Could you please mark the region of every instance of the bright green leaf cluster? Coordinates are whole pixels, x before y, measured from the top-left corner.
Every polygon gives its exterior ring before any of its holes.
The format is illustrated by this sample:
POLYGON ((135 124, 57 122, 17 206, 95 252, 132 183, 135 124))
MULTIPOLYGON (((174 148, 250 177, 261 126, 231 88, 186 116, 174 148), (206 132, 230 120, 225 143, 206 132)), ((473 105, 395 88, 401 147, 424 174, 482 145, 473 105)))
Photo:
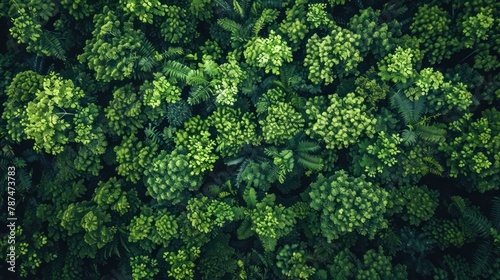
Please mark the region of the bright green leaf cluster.
POLYGON ((143 279, 148 280, 152 280, 159 271, 157 267, 158 263, 156 259, 152 259, 147 256, 136 256, 130 258, 130 265, 132 269, 132 280, 139 280, 143 279))
POLYGON ((290 279, 309 279, 316 271, 316 269, 306 264, 306 252, 298 246, 300 244, 292 244, 291 246, 287 244, 279 251, 276 257, 277 262, 277 266, 286 277, 290 279))
POLYGON ((315 33, 308 41, 306 47, 306 56, 304 60, 304 66, 309 69, 308 77, 313 83, 318 84, 324 83, 329 84, 333 82, 336 77, 343 77, 352 73, 356 73, 356 68, 363 59, 360 54, 359 46, 360 42, 360 35, 354 33, 349 30, 342 28, 338 26, 334 26, 330 34, 322 38, 315 33))
POLYGON ((259 143, 256 131, 255 118, 252 113, 248 112, 242 114, 239 109, 236 110, 230 107, 223 107, 225 108, 220 108, 209 117, 209 122, 217 129, 217 146, 216 150, 224 157, 232 156, 238 153, 243 146, 249 144, 255 144, 259 143))
POLYGON ((167 203, 176 204, 187 200, 188 190, 196 190, 201 184, 202 177, 194 175, 189 166, 189 158, 184 151, 178 150, 174 150, 170 155, 165 151, 161 151, 159 155, 153 159, 151 163, 145 171, 146 178, 147 178, 145 183, 148 189, 148 194, 158 201, 158 202, 163 204, 167 203))
POLYGON ((342 235, 355 231, 362 235, 367 235, 372 239, 378 231, 387 227, 388 223, 384 216, 388 202, 389 195, 387 191, 374 184, 366 181, 364 176, 358 177, 350 177, 344 170, 335 172, 331 177, 325 177, 320 174, 315 182, 311 184, 311 191, 308 193, 311 199, 310 206, 320 213, 322 235, 330 242, 338 238, 342 235))
POLYGON ((256 67, 265 68, 266 73, 272 72, 273 74, 280 75, 280 68, 284 63, 292 61, 292 50, 282 38, 280 34, 276 34, 272 29, 268 38, 257 37, 248 42, 243 53, 248 64, 256 67))
POLYGON ((187 211, 188 209, 187 217, 190 221, 193 227, 201 232, 208 233, 212 231, 217 227, 222 227, 227 222, 231 222, 234 218, 234 214, 231 206, 226 203, 221 201, 213 200, 209 202, 207 197, 203 197, 201 198, 193 198, 188 201, 187 211))
POLYGON ((377 121, 367 109, 363 97, 357 97, 354 93, 350 93, 342 98, 337 94, 328 95, 330 103, 326 110, 322 112, 314 105, 316 98, 307 101, 306 108, 306 112, 311 120, 313 120, 312 124, 306 131, 307 134, 321 139, 325 142, 328 149, 338 149, 347 147, 352 144, 356 143, 361 135, 365 134, 370 138, 374 136, 375 132, 375 125, 377 121))

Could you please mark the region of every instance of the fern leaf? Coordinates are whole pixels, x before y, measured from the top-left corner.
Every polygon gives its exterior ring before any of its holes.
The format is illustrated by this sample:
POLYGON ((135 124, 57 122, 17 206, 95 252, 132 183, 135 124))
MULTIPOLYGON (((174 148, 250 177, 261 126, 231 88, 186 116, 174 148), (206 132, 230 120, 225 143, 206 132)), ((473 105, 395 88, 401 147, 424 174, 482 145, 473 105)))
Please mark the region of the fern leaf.
POLYGON ((318 151, 321 147, 316 142, 308 141, 300 141, 297 147, 297 150, 299 153, 304 152, 314 152, 318 151))
POLYGON ((254 25, 253 30, 255 36, 258 36, 258 34, 262 29, 266 23, 274 22, 278 16, 278 11, 271 9, 264 9, 261 15, 257 20, 254 25))
POLYGON ((222 18, 224 19, 218 19, 217 23, 225 30, 231 32, 233 35, 236 34, 241 31, 242 27, 241 24, 238 23, 233 20, 226 18, 222 18))
POLYGON ((472 270, 472 274, 475 276, 479 276, 485 272, 491 267, 493 266, 492 262, 491 261, 492 249, 492 244, 488 241, 483 241, 478 247, 473 257, 473 262, 471 266, 472 270))
POLYGON ((495 229, 500 230, 500 197, 494 197, 492 201, 492 210, 491 217, 493 226, 495 229))
POLYGON ((424 140, 436 143, 444 141, 445 139, 446 130, 433 126, 417 126, 415 130, 415 133, 424 140))
POLYGON ((202 85, 208 83, 208 82, 204 76, 202 71, 198 70, 190 70, 186 78, 186 82, 190 85, 202 85))
POLYGON ((261 241, 264 248, 265 252, 272 252, 274 251, 277 244, 277 239, 275 238, 264 236, 259 236, 259 238, 261 241))
POLYGON ((413 124, 417 121, 414 117, 414 109, 411 102, 399 92, 395 92, 390 99, 390 103, 391 107, 396 108, 403 118, 406 124, 413 124))
POLYGON ((174 78, 179 79, 185 81, 191 69, 188 67, 182 64, 177 61, 170 60, 165 63, 163 70, 165 73, 174 78))
POLYGON ((403 143, 405 143, 409 145, 412 145, 416 143, 416 139, 417 139, 415 132, 411 131, 407 129, 404 129, 402 133, 402 139, 403 143))
POLYGON ((64 61, 66 60, 65 53, 65 52, 58 37, 56 35, 49 31, 44 31, 43 33, 42 31, 42 35, 40 38, 41 45, 43 49, 42 52, 43 52, 49 56, 51 56, 55 57, 64 61))
POLYGON ((250 220, 246 219, 244 220, 243 220, 240 226, 237 230, 237 236, 239 240, 242 240, 250 238, 254 233, 251 229, 252 224, 250 220))
POLYGON ((233 5, 234 9, 238 14, 241 18, 244 18, 244 12, 241 6, 238 1, 239 0, 233 0, 233 5))
POLYGON ((319 170, 323 168, 323 163, 321 158, 313 155, 311 155, 304 153, 299 153, 298 162, 301 164, 305 167, 312 170, 319 170))
POLYGON ((166 51, 162 53, 162 57, 165 58, 170 58, 174 56, 178 56, 184 54, 184 50, 182 48, 178 47, 171 47, 166 50, 166 51))
POLYGON ((466 210, 463 214, 463 218, 465 222, 466 225, 478 235, 484 238, 484 237, 488 237, 490 234, 491 223, 490 222, 485 216, 478 212, 471 210, 466 210))
POLYGON ((211 95, 210 89, 208 87, 200 86, 195 86, 197 87, 193 87, 187 100, 188 104, 192 106, 200 103, 205 101, 209 99, 211 95))
POLYGON ((243 194, 243 198, 249 208, 251 208, 255 207, 258 201, 257 200, 257 194, 254 188, 246 188, 243 194))
POLYGON ((425 99, 423 98, 419 98, 419 99, 413 102, 413 118, 415 122, 421 118, 424 112, 426 107, 425 104, 425 99))
POLYGON ((425 157, 424 156, 423 161, 426 162, 429 168, 429 171, 433 174, 440 176, 441 176, 444 169, 441 164, 440 164, 433 158, 429 156, 430 157, 425 157))

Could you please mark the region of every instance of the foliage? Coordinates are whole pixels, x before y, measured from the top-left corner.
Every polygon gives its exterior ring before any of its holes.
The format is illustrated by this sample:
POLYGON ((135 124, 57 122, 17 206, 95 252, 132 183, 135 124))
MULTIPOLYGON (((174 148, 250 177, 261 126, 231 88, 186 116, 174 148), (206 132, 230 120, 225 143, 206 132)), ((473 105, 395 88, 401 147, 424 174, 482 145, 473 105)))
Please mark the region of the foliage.
POLYGON ((326 177, 319 175, 317 180, 311 184, 311 191, 308 193, 311 199, 310 206, 320 213, 322 235, 330 242, 338 238, 342 235, 355 231, 362 235, 366 235, 373 239, 375 235, 379 230, 387 227, 388 223, 384 216, 388 200, 388 192, 378 186, 366 181, 364 176, 358 177, 350 177, 344 170, 335 172, 331 177, 326 177))
POLYGON ((131 76, 135 69, 137 64, 141 57, 140 52, 142 44, 146 41, 145 35, 139 30, 134 29, 133 22, 130 17, 121 16, 113 11, 106 5, 101 14, 97 14, 94 18, 95 29, 92 33, 93 37, 86 41, 86 45, 83 53, 78 56, 78 60, 82 63, 86 63, 88 67, 96 72, 96 79, 108 82, 115 80, 122 80, 131 76), (139 55, 130 55, 137 54, 139 51, 139 55))
POLYGON ((405 201, 403 205, 405 209, 402 217, 404 220, 408 220, 411 225, 417 226, 423 221, 427 221, 433 216, 436 209, 438 205, 438 197, 439 193, 437 191, 428 189, 427 186, 405 186, 400 189, 402 196, 405 201))
POLYGON ((319 102, 318 97, 308 101, 306 105, 306 113, 313 122, 311 126, 306 131, 307 134, 321 139, 325 142, 328 149, 336 149, 348 147, 350 145, 356 143, 359 137, 364 134, 371 138, 374 134, 374 127, 376 120, 363 103, 364 99, 362 97, 358 97, 353 93, 349 93, 343 98, 336 94, 328 95, 330 103, 326 109, 318 108, 314 103, 319 102))
POLYGON ((495 171, 500 164, 499 149, 498 141, 499 129, 498 125, 500 114, 496 109, 483 110, 482 117, 474 121, 471 121, 472 114, 466 114, 460 119, 450 124, 448 128, 454 132, 454 136, 451 141, 444 142, 439 145, 439 149, 447 155, 447 164, 450 169, 450 176, 455 177, 462 175, 473 183, 473 187, 482 192, 493 189, 497 189, 496 183, 499 179, 498 173, 495 171))
POLYGON ((308 77, 314 84, 331 84, 337 77, 341 78, 352 73, 356 73, 356 66, 363 60, 360 54, 359 46, 360 44, 360 35, 354 33, 338 26, 333 26, 332 30, 330 34, 322 38, 316 33, 308 39, 306 47, 307 54, 304 60, 304 67, 308 67, 309 71, 308 77))
POLYGON ((145 170, 145 174, 147 178, 145 184, 148 189, 148 194, 154 198, 159 203, 166 203, 177 204, 183 201, 187 201, 188 194, 188 190, 197 190, 201 184, 201 177, 193 174, 189 166, 189 158, 184 150, 177 149, 170 153, 162 151, 152 160, 150 165, 145 170))
POLYGON ((223 107, 225 108, 220 108, 211 115, 208 121, 213 124, 217 130, 217 140, 216 138, 217 145, 216 149, 221 155, 222 157, 235 156, 244 145, 260 143, 256 132, 255 118, 252 113, 247 112, 242 114, 239 109, 236 110, 229 107, 223 107))
POLYGON ((277 267, 281 269, 282 273, 289 278, 296 279, 308 279, 315 273, 316 269, 312 267, 305 264, 305 251, 299 247, 299 244, 294 244, 290 245, 285 245, 279 252, 276 257, 277 261, 277 267))
POLYGON ((412 35, 418 36, 418 37, 422 44, 422 50, 428 58, 430 63, 438 63, 445 59, 449 58, 454 52, 458 50, 460 44, 450 27, 451 23, 451 18, 444 9, 436 5, 432 6, 425 4, 418 8, 418 10, 410 27, 412 35))
POLYGON ((268 38, 263 38, 257 37, 247 43, 244 53, 245 58, 248 64, 256 67, 265 68, 266 73, 272 72, 273 74, 280 75, 280 68, 284 63, 292 61, 292 55, 291 48, 283 41, 281 36, 273 31, 271 31, 268 38))
POLYGON ((4 279, 432 279, 500 279, 500 201, 497 194, 500 183, 500 115, 498 111, 500 52, 500 2, 492 0, 419 1, 271 0, 144 0, 94 1, 0 0, 3 46, 0 50, 0 168, 5 187, 0 189, 1 218, 8 222, 0 241, 4 262, 15 252, 15 268, 7 261, 4 279))

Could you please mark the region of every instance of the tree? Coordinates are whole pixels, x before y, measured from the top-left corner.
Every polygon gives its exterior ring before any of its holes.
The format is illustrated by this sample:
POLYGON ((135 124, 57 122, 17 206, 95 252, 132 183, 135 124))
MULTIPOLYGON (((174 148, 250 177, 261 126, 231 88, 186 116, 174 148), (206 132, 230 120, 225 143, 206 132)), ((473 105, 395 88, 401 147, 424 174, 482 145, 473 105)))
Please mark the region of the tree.
POLYGON ((83 53, 78 56, 78 60, 82 63, 86 63, 88 67, 96 72, 96 79, 108 82, 116 80, 123 80, 132 76, 134 71, 139 70, 136 66, 142 57, 155 54, 155 50, 147 49, 147 41, 143 32, 139 30, 134 29, 132 18, 120 14, 113 11, 108 6, 104 6, 102 13, 98 14, 94 17, 94 21, 95 27, 92 33, 93 37, 86 41, 86 45, 83 53))
POLYGON ((304 60, 304 67, 309 68, 309 73, 308 77, 314 84, 331 84, 337 77, 341 78, 350 74, 356 73, 356 68, 363 59, 360 55, 359 45, 360 36, 338 26, 334 25, 330 34, 322 38, 316 33, 309 38, 306 47, 306 56, 304 60))
POLYGON ((375 132, 374 125, 376 124, 376 120, 363 103, 364 99, 362 97, 358 97, 353 93, 348 93, 345 97, 341 97, 337 94, 328 95, 329 101, 329 105, 320 97, 315 97, 307 101, 306 108, 306 113, 310 120, 310 126, 306 129, 306 133, 312 137, 321 139, 325 142, 328 149, 338 149, 347 147, 352 144, 356 143, 358 138, 365 134, 371 138, 375 132))
POLYGON ((310 199, 310 206, 320 213, 321 225, 321 234, 330 242, 339 238, 343 235, 355 231, 362 235, 366 235, 370 238, 373 239, 378 231, 387 227, 388 223, 384 216, 387 208, 389 193, 385 190, 370 182, 365 181, 365 176, 357 177, 350 177, 346 171, 341 170, 336 172, 331 177, 324 177, 321 173, 318 177, 316 181, 311 184, 310 199))

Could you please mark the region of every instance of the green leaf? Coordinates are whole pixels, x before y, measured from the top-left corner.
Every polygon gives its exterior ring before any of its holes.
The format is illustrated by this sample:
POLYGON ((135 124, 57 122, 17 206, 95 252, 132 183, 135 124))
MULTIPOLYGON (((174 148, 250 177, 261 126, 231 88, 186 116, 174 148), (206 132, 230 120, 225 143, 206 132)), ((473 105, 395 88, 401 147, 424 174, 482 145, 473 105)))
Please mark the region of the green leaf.
POLYGON ((250 238, 254 233, 251 229, 252 225, 251 221, 247 219, 246 219, 244 220, 243 220, 240 226, 237 230, 237 236, 239 240, 242 240, 250 238))

